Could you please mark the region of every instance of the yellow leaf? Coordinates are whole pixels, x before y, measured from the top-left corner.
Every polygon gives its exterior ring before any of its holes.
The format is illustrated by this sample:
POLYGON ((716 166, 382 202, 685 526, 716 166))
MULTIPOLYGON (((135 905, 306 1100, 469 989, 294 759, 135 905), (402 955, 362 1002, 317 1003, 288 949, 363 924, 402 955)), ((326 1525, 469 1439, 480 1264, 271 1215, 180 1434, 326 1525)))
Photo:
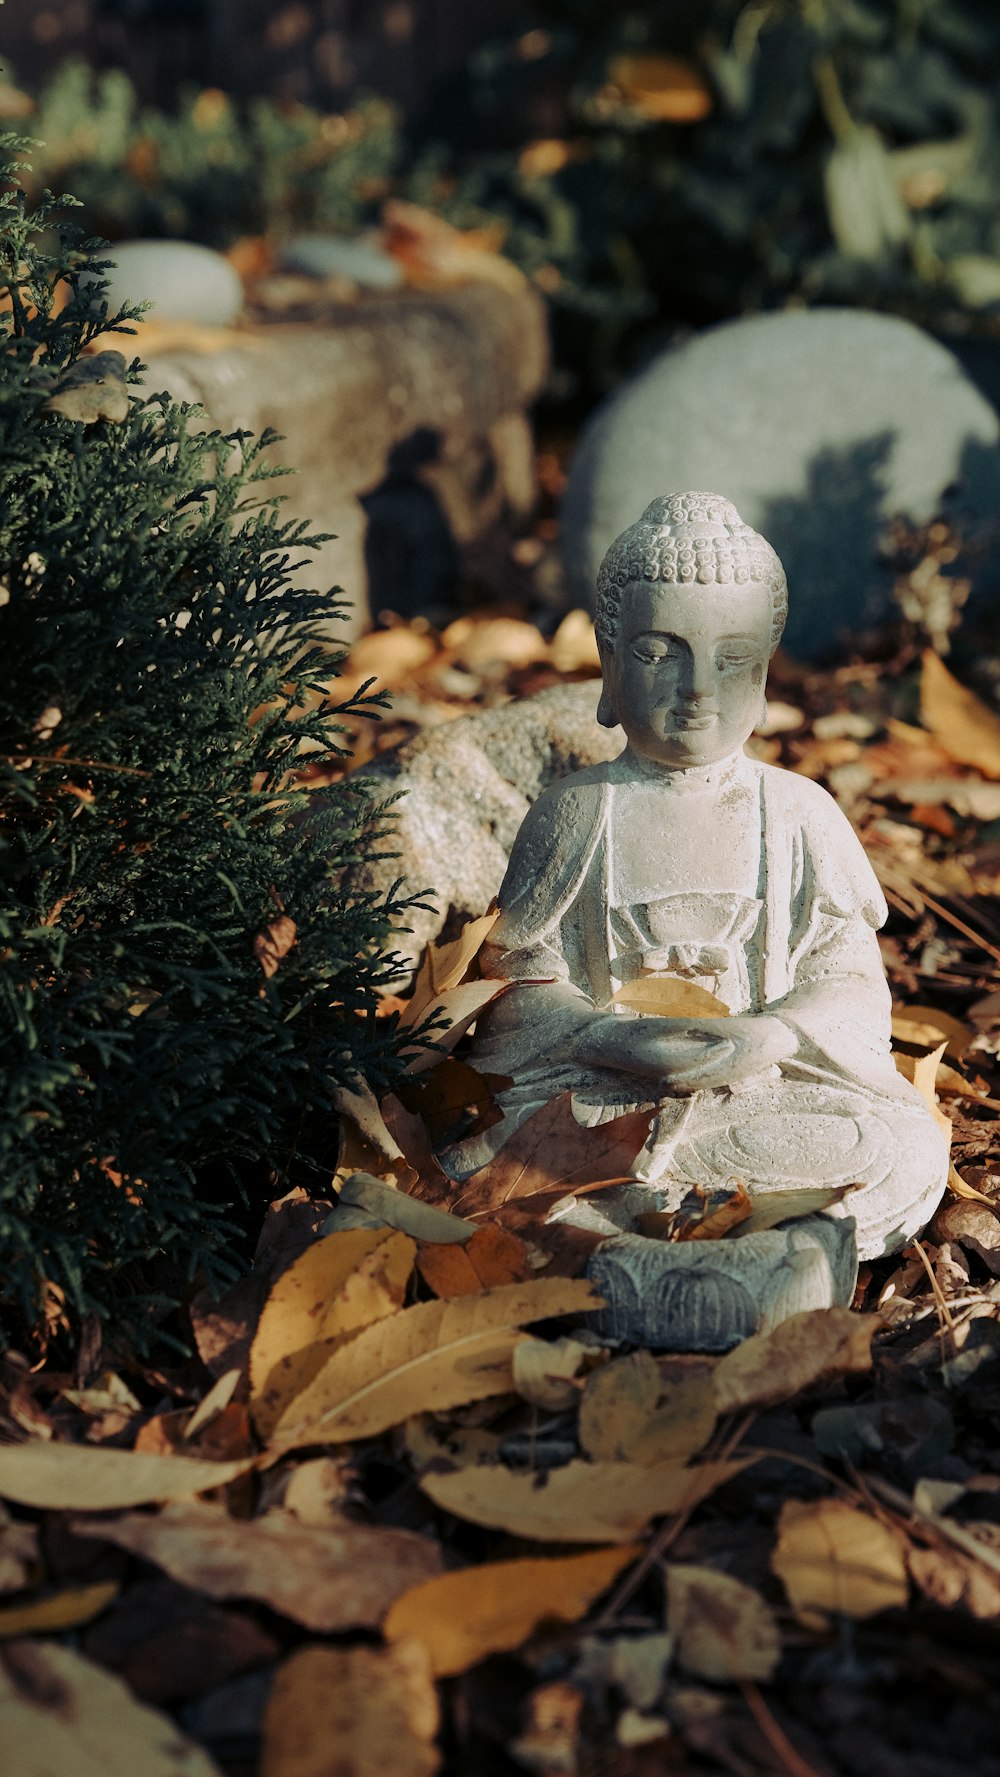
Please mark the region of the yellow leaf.
POLYGON ((280 1668, 269 1693, 264 1722, 261 1777, 412 1777, 433 1777, 441 1762, 434 1742, 439 1724, 439 1707, 426 1652, 420 1644, 410 1641, 390 1648, 304 1646, 292 1654, 280 1668))
POLYGON ((512 1368, 513 1386, 523 1399, 547 1412, 559 1412, 575 1404, 578 1397, 578 1388, 573 1382, 587 1354, 587 1347, 570 1337, 555 1341, 526 1337, 515 1346, 512 1368))
POLYGON ((484 941, 500 916, 495 907, 479 918, 468 922, 457 939, 449 942, 436 941, 427 946, 417 974, 412 997, 400 1020, 400 1028, 407 1028, 422 1021, 434 1003, 441 995, 461 982, 484 941))
POLYGON ((808 1386, 850 1373, 864 1373, 872 1367, 871 1340, 883 1323, 878 1315, 860 1315, 840 1306, 794 1314, 769 1332, 753 1335, 723 1357, 716 1366, 714 1381, 719 1413, 769 1406, 793 1397, 808 1386))
POLYGON ((948 1188, 953 1194, 961 1199, 983 1203, 996 1212, 1000 1207, 996 1201, 967 1184, 953 1164, 949 1166, 948 1188))
POLYGON ((251 1599, 320 1634, 376 1627, 396 1597, 440 1571, 441 1559, 438 1544, 411 1532, 386 1525, 373 1526, 345 1517, 318 1525, 304 1524, 288 1511, 273 1510, 251 1520, 233 1518, 225 1510, 199 1502, 170 1505, 159 1513, 136 1513, 111 1519, 73 1520, 73 1534, 113 1544, 157 1566, 181 1584, 214 1599, 251 1599))
POLYGON ((664 1387, 655 1359, 647 1352, 640 1351, 595 1370, 587 1379, 580 1404, 579 1436, 582 1449, 598 1460, 625 1460, 645 1466, 690 1459, 706 1445, 718 1417, 710 1362, 664 1387))
POLYGON ((916 1088, 935 1120, 950 1142, 952 1130, 951 1121, 939 1108, 935 1086, 938 1071, 946 1046, 946 1039, 942 1039, 930 1052, 914 1057, 898 1050, 893 1050, 893 1058, 897 1071, 916 1088))
POLYGON ((953 1061, 961 1061, 975 1035, 973 1027, 948 1013, 936 1008, 918 1004, 902 1007, 892 1015, 892 1034, 899 1040, 919 1043, 930 1049, 936 1047, 942 1038, 947 1040, 946 1056, 953 1061), (913 1035, 904 1027, 916 1025, 923 1031, 920 1036, 913 1035))
POLYGON ((784 1585, 790 1603, 798 1615, 813 1625, 827 1611, 862 1619, 880 1611, 905 1605, 909 1596, 904 1544, 898 1535, 875 1518, 840 1499, 824 1498, 812 1501, 789 1500, 782 1506, 772 1567, 784 1585))
POLYGON ((278 1278, 262 1311, 250 1358, 251 1407, 257 1428, 265 1438, 320 1370, 341 1338, 398 1311, 403 1302, 416 1248, 409 1236, 385 1228, 338 1231, 315 1242, 278 1278))
POLYGON ((642 1552, 633 1545, 565 1557, 514 1560, 474 1566, 442 1575, 408 1591, 391 1607, 382 1629, 388 1642, 414 1637, 427 1648, 436 1679, 461 1673, 493 1653, 519 1648, 543 1620, 577 1621, 625 1567, 642 1552))
POLYGON ((669 1017, 702 1019, 729 1016, 729 1007, 720 999, 695 983, 682 978, 666 976, 641 976, 619 988, 612 997, 612 1004, 622 1004, 644 1014, 669 1017))
POLYGON ((240 1381, 243 1372, 237 1367, 224 1372, 217 1380, 186 1423, 183 1433, 184 1440, 189 1441, 194 1438, 222 1413, 232 1400, 240 1381))
POLYGON ((419 1485, 438 1505, 470 1521, 532 1539, 577 1542, 619 1542, 633 1539, 654 1517, 688 1509, 742 1470, 747 1461, 735 1460, 688 1467, 677 1460, 644 1467, 629 1463, 572 1461, 543 1475, 512 1472, 505 1467, 473 1467, 449 1473, 426 1472, 419 1477, 419 1485))
POLYGON ((781 1639, 775 1616, 759 1592, 726 1573, 700 1566, 670 1565, 667 1576, 667 1628, 676 1641, 678 1662, 687 1673, 713 1683, 771 1680, 781 1657, 781 1639))
POLYGON ((89 424, 104 419, 113 423, 120 423, 127 417, 129 406, 129 392, 125 380, 126 360, 118 351, 105 351, 80 359, 63 374, 56 390, 43 405, 43 411, 51 412, 78 423, 89 424))
POLYGON ((13 1604, 0 1608, 0 1639, 59 1632, 80 1626, 89 1622, 103 1611, 120 1590, 116 1580, 69 1587, 50 1597, 13 1604))
POLYGON ((258 1458, 249 1456, 235 1460, 216 1462, 189 1457, 36 1440, 0 1448, 0 1497, 40 1509, 94 1511, 117 1510, 191 1496, 226 1485, 253 1467, 258 1458))
MULTIPOLYGON (((441 1063, 443 1053, 450 1052, 475 1021, 485 1006, 507 990, 510 983, 496 979, 477 979, 452 986, 435 997, 425 1005, 418 1022, 432 1018, 441 1018, 426 1043, 415 1043, 405 1048, 407 1074, 421 1073, 441 1063)), ((404 1013, 400 1020, 401 1030, 414 1022, 404 1013)))
POLYGON ((798 1188, 787 1190, 763 1191, 753 1198, 751 1214, 742 1225, 742 1234, 769 1230, 788 1220, 802 1218, 822 1211, 841 1201, 859 1186, 853 1184, 798 1188))
POLYGON ((597 1308, 602 1300, 587 1281, 552 1278, 508 1285, 477 1295, 419 1304, 364 1329, 330 1357, 305 1391, 292 1404, 275 1430, 280 1449, 373 1436, 419 1411, 440 1411, 512 1389, 512 1357, 520 1326, 536 1320, 597 1308))
POLYGON ((610 79, 630 108, 649 121, 680 123, 695 123, 708 116, 712 108, 711 92, 704 78, 693 65, 677 57, 654 51, 641 51, 614 57, 608 70, 610 79))
POLYGON ((942 749, 955 761, 977 767, 986 776, 1000 779, 1000 717, 971 691, 957 681, 934 652, 928 649, 923 656, 920 698, 921 721, 935 736, 942 749))
POLYGON ((53 1641, 27 1641, 9 1643, 0 1662, 0 1707, 4 1769, 12 1777, 146 1777, 220 1777, 219 1766, 163 1713, 134 1700, 123 1681, 74 1651, 53 1641))

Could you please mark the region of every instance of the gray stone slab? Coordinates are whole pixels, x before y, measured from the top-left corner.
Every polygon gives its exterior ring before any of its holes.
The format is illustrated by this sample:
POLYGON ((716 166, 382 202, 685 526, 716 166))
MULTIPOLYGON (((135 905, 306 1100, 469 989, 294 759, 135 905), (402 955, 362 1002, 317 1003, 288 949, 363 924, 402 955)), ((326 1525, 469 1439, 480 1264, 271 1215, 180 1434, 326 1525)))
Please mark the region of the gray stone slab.
POLYGON ((791 614, 783 645, 794 655, 817 658, 856 631, 885 619, 892 609, 890 576, 878 550, 894 516, 925 524, 940 513, 957 518, 964 534, 977 541, 1000 514, 1000 427, 995 413, 948 350, 908 322, 866 311, 821 309, 756 317, 716 327, 659 356, 594 414, 581 438, 570 472, 563 510, 566 563, 572 597, 592 605, 597 569, 608 545, 645 503, 660 494, 701 487, 731 498, 746 521, 773 541, 789 576, 791 614))

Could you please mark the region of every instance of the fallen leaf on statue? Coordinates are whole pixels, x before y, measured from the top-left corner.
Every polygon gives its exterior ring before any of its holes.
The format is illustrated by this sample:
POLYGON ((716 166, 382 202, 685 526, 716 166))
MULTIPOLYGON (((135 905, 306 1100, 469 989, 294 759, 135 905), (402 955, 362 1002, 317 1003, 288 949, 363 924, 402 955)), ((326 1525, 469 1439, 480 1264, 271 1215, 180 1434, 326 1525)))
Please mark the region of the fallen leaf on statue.
POLYGON ((154 1777, 220 1777, 218 1765, 164 1714, 134 1700, 122 1681, 73 1650, 52 1641, 22 1641, 9 1644, 0 1658, 0 1713, 2 1717, 5 1770, 22 1777, 154 1777))
POLYGON ((367 1217, 372 1226, 395 1229, 417 1241, 444 1244, 463 1244, 475 1233, 476 1225, 393 1187, 367 1173, 353 1173, 340 1184, 338 1204, 324 1225, 324 1233, 350 1224, 350 1217, 359 1213, 367 1217))
POLYGON ((365 1329, 334 1354, 288 1410, 274 1433, 282 1450, 310 1443, 331 1443, 372 1436, 419 1411, 440 1411, 512 1389, 512 1358, 520 1327, 530 1322, 601 1306, 601 1298, 588 1282, 556 1279, 506 1285, 483 1294, 419 1304, 365 1329))
POLYGON ((408 1531, 384 1526, 375 1527, 348 1519, 312 1527, 286 1511, 272 1511, 254 1519, 234 1519, 220 1508, 196 1503, 170 1506, 158 1514, 137 1513, 117 1519, 73 1520, 74 1534, 111 1543, 157 1566, 175 1580, 213 1599, 251 1599, 320 1634, 376 1626, 397 1596, 440 1571, 441 1557, 437 1544, 408 1531))
POLYGON ((266 1439, 297 1396, 309 1385, 341 1338, 400 1310, 413 1267, 414 1243, 405 1235, 384 1227, 334 1233, 316 1241, 277 1279, 264 1306, 250 1355, 251 1408, 258 1430, 266 1439))
POLYGON ((752 1199, 752 1214, 740 1225, 740 1238, 750 1233, 766 1231, 792 1219, 800 1219, 823 1211, 847 1198, 858 1187, 855 1183, 835 1186, 807 1187, 788 1190, 762 1191, 752 1199))
POLYGON ((781 1637, 773 1611, 756 1590, 728 1574, 706 1567, 670 1564, 667 1573, 667 1627, 676 1644, 678 1663, 691 1675, 713 1683, 760 1682, 772 1679, 781 1658, 781 1637))
POLYGON ((576 1622, 628 1564, 642 1552, 638 1547, 615 1548, 580 1555, 488 1563, 447 1573, 414 1588, 395 1602, 382 1627, 388 1642, 414 1637, 427 1648, 435 1678, 461 1673, 491 1654, 519 1648, 543 1621, 576 1622))
POLYGON ((783 1584, 793 1610, 808 1627, 824 1625, 827 1612, 862 1619, 885 1609, 904 1607, 909 1596, 905 1540, 879 1520, 838 1498, 825 1498, 811 1501, 787 1500, 781 1508, 772 1568, 783 1584))
POLYGON ((511 1136, 493 1161, 455 1188, 454 1211, 470 1217, 488 1215, 509 1201, 531 1198, 540 1206, 543 1201, 553 1202, 558 1196, 628 1179, 630 1169, 647 1138, 653 1111, 642 1110, 627 1113, 595 1128, 584 1128, 573 1116, 571 1092, 565 1092, 533 1114, 511 1136))
POLYGON ((742 1180, 733 1180, 731 1188, 719 1202, 709 1196, 704 1199, 702 1213, 686 1221, 682 1219, 674 1237, 680 1242, 722 1239, 734 1229, 747 1222, 753 1213, 754 1204, 746 1185, 742 1180))
POLYGON ((441 1762, 434 1742, 439 1726, 439 1704, 423 1647, 412 1642, 389 1648, 307 1646, 294 1651, 279 1669, 269 1694, 264 1719, 261 1777, 388 1777, 433 1777, 441 1762))
POLYGON ((89 1623, 107 1607, 119 1592, 118 1581, 103 1581, 70 1587, 47 1597, 0 1607, 0 1640, 39 1634, 55 1634, 89 1623))
POLYGON ((795 1396, 808 1387, 846 1375, 868 1372, 872 1366, 871 1341, 883 1323, 878 1315, 861 1315, 841 1306, 796 1313, 769 1332, 754 1335, 721 1358, 715 1369, 714 1383, 719 1413, 767 1407, 795 1396))
POLYGON ((933 650, 926 650, 923 656, 920 692, 920 718, 952 760, 978 768, 987 777, 1000 779, 1000 717, 971 691, 957 681, 933 650))
POLYGON ((465 1139, 490 1127, 503 1115, 496 1103, 496 1094, 514 1084, 510 1076, 481 1073, 465 1062, 448 1055, 437 1067, 405 1080, 399 1091, 399 1098, 406 1110, 421 1117, 431 1144, 440 1146, 460 1137, 465 1139))
POLYGON ((588 1355, 588 1348, 576 1340, 567 1337, 554 1341, 525 1337, 515 1347, 512 1367, 513 1385, 516 1392, 530 1404, 548 1412, 561 1412, 576 1404, 580 1387, 573 1382, 588 1355))
POLYGON ((0 1497, 23 1505, 52 1510, 107 1511, 189 1497, 226 1485, 255 1466, 256 1456, 221 1462, 207 1461, 188 1456, 163 1455, 51 1442, 34 1441, 0 1448, 0 1497))
POLYGON ((400 1018, 400 1029, 409 1028, 423 1021, 434 1004, 442 995, 462 982, 482 945, 499 918, 499 910, 494 907, 481 917, 468 922, 457 939, 450 941, 436 940, 427 946, 417 972, 412 995, 407 1008, 400 1018))
POLYGON ((451 1051, 472 1026, 486 1005, 510 990, 512 983, 496 979, 475 979, 449 988, 432 1000, 426 1010, 425 1018, 439 1020, 425 1041, 409 1044, 403 1051, 408 1076, 417 1075, 440 1063, 443 1055, 451 1051))
POLYGON ((436 1296, 443 1298, 474 1294, 506 1284, 528 1281, 535 1272, 524 1241, 493 1222, 477 1225, 471 1238, 461 1246, 430 1245, 418 1248, 417 1267, 424 1280, 436 1296))
POLYGON ((698 1019, 730 1016, 730 1009, 721 999, 694 983, 679 977, 667 976, 641 976, 616 990, 612 998, 612 1004, 621 1004, 647 1015, 698 1019))
POLYGON ((652 1518, 689 1509, 747 1467, 747 1458, 688 1467, 678 1461, 643 1467, 628 1463, 575 1461, 540 1474, 514 1472, 504 1467, 463 1468, 451 1473, 424 1473, 418 1483, 437 1505, 473 1522, 531 1539, 578 1542, 621 1542, 639 1535, 652 1518))
POLYGON ((77 423, 92 424, 102 419, 114 423, 120 423, 126 419, 129 409, 129 389, 125 380, 126 360, 119 351, 105 351, 78 359, 69 369, 61 373, 57 389, 43 404, 42 411, 54 413, 77 423))

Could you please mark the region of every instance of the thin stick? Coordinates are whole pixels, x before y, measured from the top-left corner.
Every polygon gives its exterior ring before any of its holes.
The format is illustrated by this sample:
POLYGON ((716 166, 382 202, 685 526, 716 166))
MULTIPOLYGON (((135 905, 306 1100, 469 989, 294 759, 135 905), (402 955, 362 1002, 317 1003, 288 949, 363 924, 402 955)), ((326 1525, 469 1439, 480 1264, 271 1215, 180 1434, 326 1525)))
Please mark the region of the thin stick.
POLYGON ((1000 1575, 1000 1552, 981 1541, 950 1518, 932 1511, 919 1509, 905 1493, 876 1476, 868 1475, 863 1478, 872 1492, 881 1497, 893 1508, 932 1530, 993 1573, 1000 1575))
POLYGON ((943 1322, 942 1333, 946 1328, 951 1337, 956 1351, 955 1324, 949 1306, 924 1249, 919 1240, 914 1240, 906 1250, 915 1250, 926 1272, 938 1310, 943 1322))
POLYGON ((757 1726, 781 1764, 788 1777, 818 1777, 815 1767, 802 1757, 789 1739, 768 1706, 756 1685, 747 1681, 740 1681, 740 1688, 743 1698, 757 1726))

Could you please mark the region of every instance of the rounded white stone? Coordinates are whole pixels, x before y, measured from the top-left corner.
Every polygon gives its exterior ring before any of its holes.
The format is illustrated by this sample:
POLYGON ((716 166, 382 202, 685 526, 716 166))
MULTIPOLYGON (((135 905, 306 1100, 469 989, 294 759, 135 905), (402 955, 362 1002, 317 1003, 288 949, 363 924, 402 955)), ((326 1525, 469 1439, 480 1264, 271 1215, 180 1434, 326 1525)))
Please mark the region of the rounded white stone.
POLYGON ((111 312, 126 303, 150 302, 157 319, 192 322, 207 326, 227 326, 241 313, 245 294, 239 273, 221 253, 192 242, 159 240, 134 240, 115 244, 108 253, 114 262, 105 275, 110 283, 106 298, 111 312))

